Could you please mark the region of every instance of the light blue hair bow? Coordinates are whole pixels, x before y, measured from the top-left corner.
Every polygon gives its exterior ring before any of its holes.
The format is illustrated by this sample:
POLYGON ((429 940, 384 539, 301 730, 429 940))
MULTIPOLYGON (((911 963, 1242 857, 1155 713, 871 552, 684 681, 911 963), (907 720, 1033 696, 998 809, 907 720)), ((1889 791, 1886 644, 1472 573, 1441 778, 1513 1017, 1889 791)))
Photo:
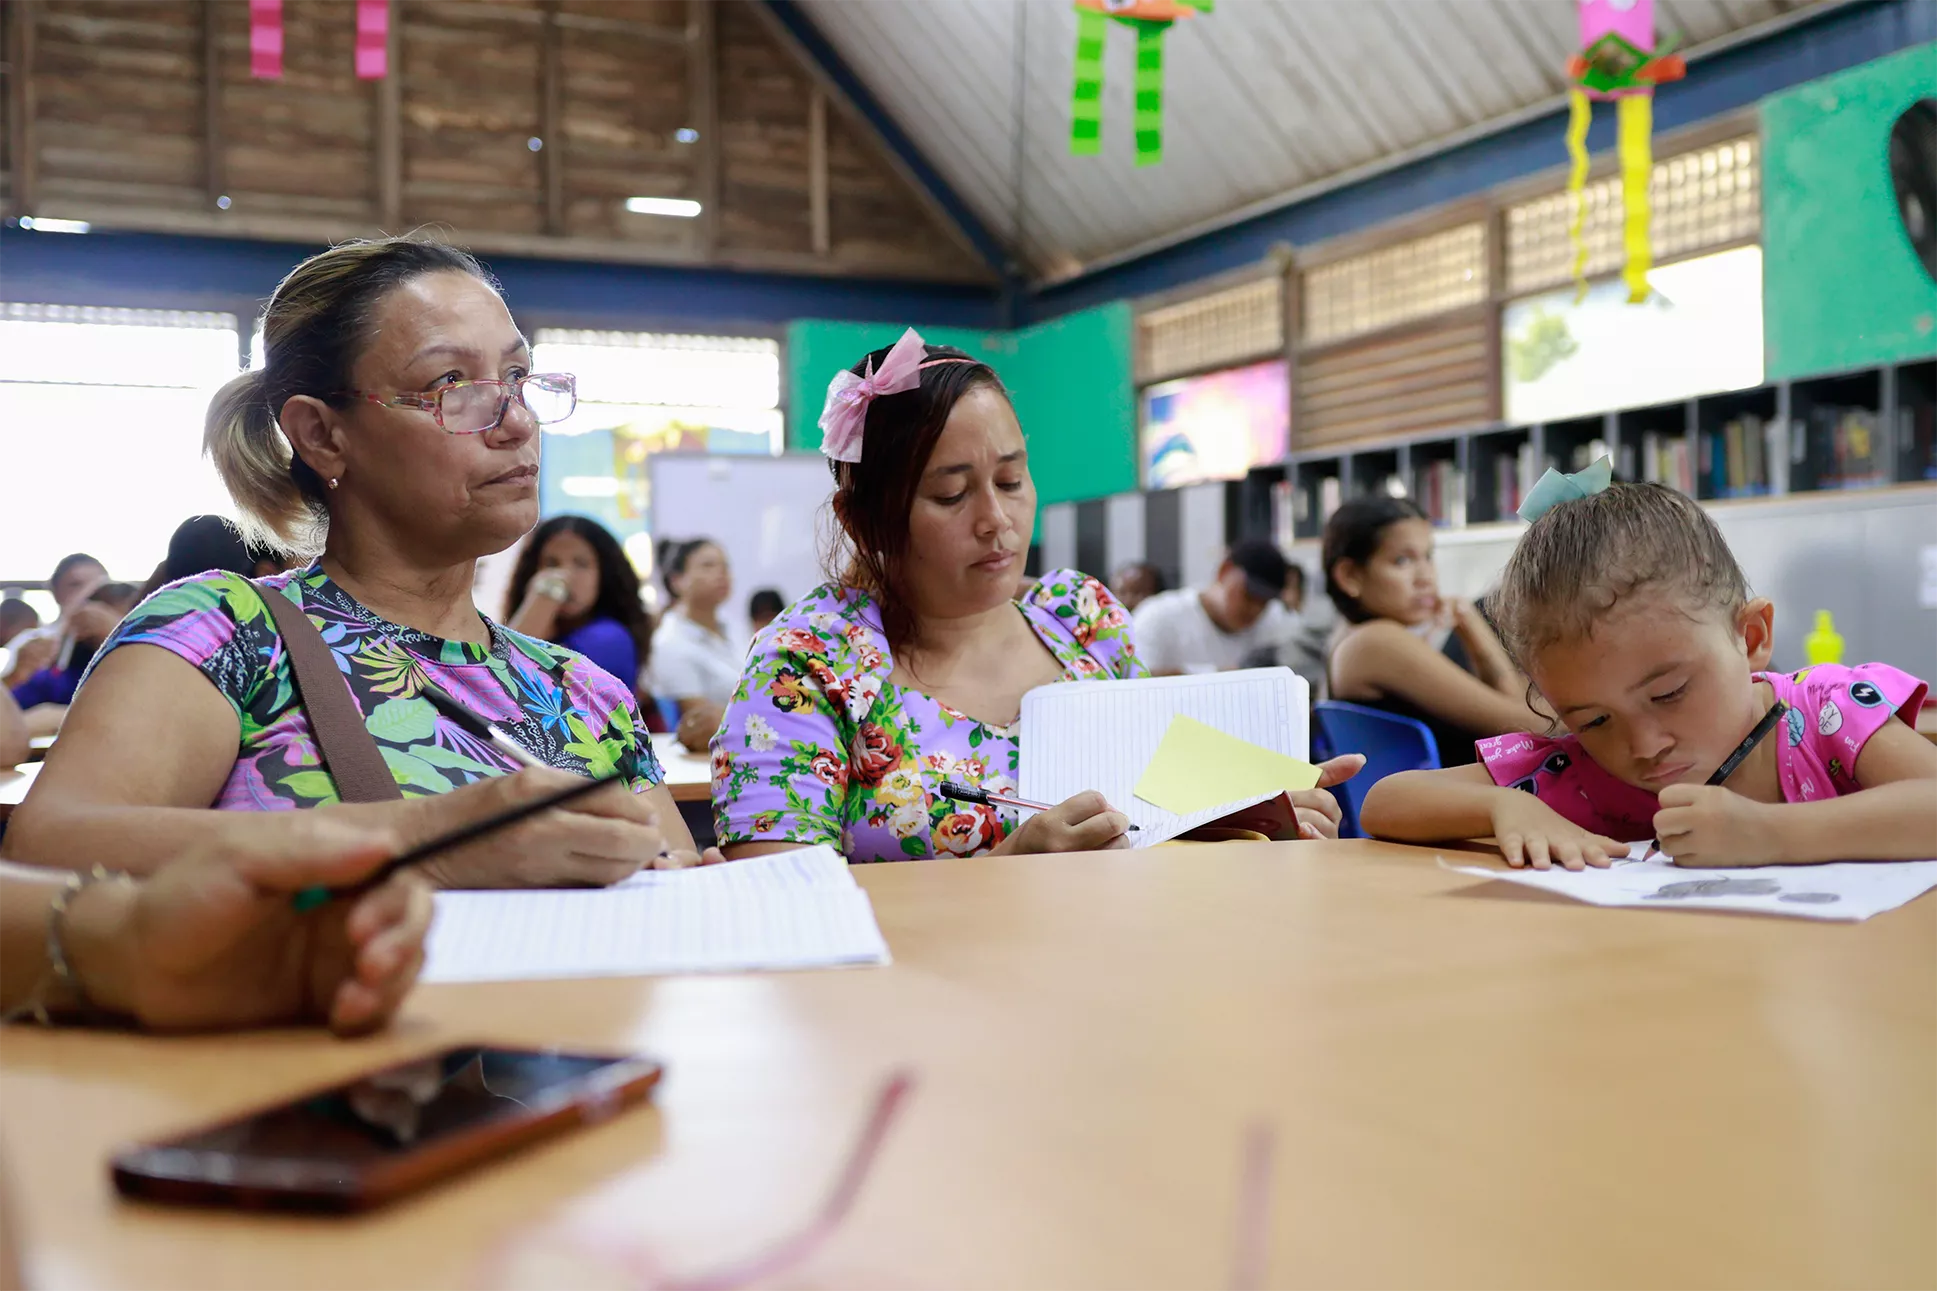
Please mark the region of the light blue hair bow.
POLYGON ((1612 478, 1612 459, 1604 455, 1582 471, 1570 474, 1549 468, 1536 483, 1518 510, 1519 517, 1530 523, 1538 519, 1558 504, 1591 496, 1608 488, 1612 478))

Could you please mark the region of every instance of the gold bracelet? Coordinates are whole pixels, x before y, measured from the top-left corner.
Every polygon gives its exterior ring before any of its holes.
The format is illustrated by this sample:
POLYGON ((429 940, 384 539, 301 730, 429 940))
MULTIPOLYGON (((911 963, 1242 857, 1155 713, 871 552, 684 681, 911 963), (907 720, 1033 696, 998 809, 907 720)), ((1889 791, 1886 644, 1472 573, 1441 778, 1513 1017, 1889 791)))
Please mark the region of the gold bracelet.
POLYGON ((66 916, 71 902, 80 892, 102 881, 128 881, 130 876, 97 864, 86 874, 72 873, 50 903, 46 934, 47 972, 28 1001, 10 1011, 3 1020, 10 1022, 29 1017, 42 1026, 55 1025, 54 1010, 73 1015, 83 1022, 97 1022, 117 1017, 93 1002, 72 967, 65 946, 66 916), (58 991, 65 1000, 49 1000, 58 991))

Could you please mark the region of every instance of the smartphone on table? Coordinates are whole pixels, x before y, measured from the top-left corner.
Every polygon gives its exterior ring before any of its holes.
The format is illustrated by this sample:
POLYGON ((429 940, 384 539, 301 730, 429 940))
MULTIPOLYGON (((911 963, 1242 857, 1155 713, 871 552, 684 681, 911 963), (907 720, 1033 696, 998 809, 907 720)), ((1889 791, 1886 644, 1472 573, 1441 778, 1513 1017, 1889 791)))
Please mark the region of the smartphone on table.
POLYGON ((474 1165, 579 1124, 594 1124, 648 1098, 663 1068, 645 1056, 466 1046, 406 1062, 172 1139, 121 1149, 111 1161, 114 1184, 123 1195, 146 1200, 243 1208, 350 1212, 371 1209, 474 1165))

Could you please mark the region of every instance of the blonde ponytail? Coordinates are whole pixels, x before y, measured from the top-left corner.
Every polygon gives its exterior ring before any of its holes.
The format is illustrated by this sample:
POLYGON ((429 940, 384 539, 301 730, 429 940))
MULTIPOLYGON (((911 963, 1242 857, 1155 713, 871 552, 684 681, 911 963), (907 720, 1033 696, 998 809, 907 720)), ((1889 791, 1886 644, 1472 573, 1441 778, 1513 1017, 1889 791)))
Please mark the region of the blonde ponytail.
POLYGON ((296 461, 268 405, 263 371, 244 372, 222 387, 210 403, 205 426, 204 447, 238 510, 238 526, 245 541, 302 558, 320 553, 328 526, 328 512, 316 492, 299 481, 299 476, 314 476, 296 461))

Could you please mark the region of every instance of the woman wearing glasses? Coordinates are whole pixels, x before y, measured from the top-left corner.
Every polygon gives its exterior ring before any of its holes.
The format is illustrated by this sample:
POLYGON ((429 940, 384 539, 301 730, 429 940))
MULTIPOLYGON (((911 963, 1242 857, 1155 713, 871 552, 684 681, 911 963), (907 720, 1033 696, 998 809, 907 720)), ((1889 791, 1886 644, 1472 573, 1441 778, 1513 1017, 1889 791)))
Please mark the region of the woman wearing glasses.
POLYGON ((480 616, 471 599, 474 562, 512 545, 538 521, 538 425, 568 417, 576 401, 574 377, 529 372, 529 348, 489 277, 470 255, 445 245, 399 238, 342 245, 304 261, 280 285, 264 316, 266 367, 237 377, 211 403, 205 444, 241 514, 245 536, 300 556, 307 566, 257 582, 219 571, 167 585, 137 607, 100 651, 28 801, 15 811, 3 843, 7 857, 52 865, 146 871, 213 840, 245 842, 277 828, 269 811, 337 804, 341 786, 325 762, 266 596, 286 597, 318 628, 402 798, 330 809, 394 829, 406 845, 587 775, 622 775, 633 792, 593 794, 425 867, 446 887, 609 884, 643 866, 698 861, 650 748, 627 679, 614 678, 572 651, 510 631, 480 616), (489 722, 523 750, 511 757, 450 718, 452 703, 489 722))

